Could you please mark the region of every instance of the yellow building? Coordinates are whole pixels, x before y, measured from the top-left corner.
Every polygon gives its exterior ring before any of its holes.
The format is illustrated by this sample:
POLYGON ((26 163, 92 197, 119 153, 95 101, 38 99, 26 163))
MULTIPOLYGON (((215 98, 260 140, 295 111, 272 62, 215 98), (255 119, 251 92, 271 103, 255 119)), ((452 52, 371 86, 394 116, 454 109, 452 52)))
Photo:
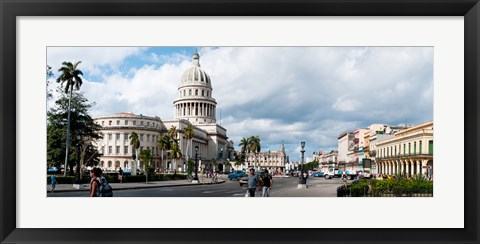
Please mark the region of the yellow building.
POLYGON ((377 169, 379 174, 393 175, 400 173, 408 176, 423 175, 430 178, 433 177, 433 121, 396 132, 393 138, 376 143, 376 153, 377 169))

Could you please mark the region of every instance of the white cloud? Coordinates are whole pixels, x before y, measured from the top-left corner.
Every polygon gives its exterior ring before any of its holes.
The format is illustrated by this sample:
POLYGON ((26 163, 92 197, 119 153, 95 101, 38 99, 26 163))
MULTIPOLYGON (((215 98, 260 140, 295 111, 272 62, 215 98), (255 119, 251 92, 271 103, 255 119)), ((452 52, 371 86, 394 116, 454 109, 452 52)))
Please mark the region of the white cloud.
MULTIPOLYGON (((370 47, 366 48, 356 47, 231 47, 209 48, 199 49, 201 67, 211 76, 214 98, 218 101, 217 109, 222 111, 222 118, 216 118, 228 131, 228 135, 237 145, 241 138, 257 134, 261 137, 263 148, 278 150, 282 140, 288 145, 287 150, 292 153, 292 160, 298 160, 299 151, 297 145, 302 140, 306 140, 308 153, 322 149, 327 150, 336 146, 338 134, 345 130, 368 126, 373 123, 399 124, 407 117, 412 123, 423 122, 433 119, 433 48, 370 47)), ((89 100, 97 102, 91 114, 104 115, 124 111, 148 115, 155 115, 165 119, 173 118, 173 101, 177 96, 180 79, 183 73, 191 64, 191 54, 179 53, 168 55, 155 53, 152 49, 134 48, 62 48, 48 50, 48 64, 59 63, 64 60, 81 60, 84 73, 90 72, 102 74, 101 80, 86 81, 82 88, 89 100), (134 55, 146 63, 123 70, 117 70, 134 55), (113 67, 109 73, 101 73, 103 66, 113 67)))

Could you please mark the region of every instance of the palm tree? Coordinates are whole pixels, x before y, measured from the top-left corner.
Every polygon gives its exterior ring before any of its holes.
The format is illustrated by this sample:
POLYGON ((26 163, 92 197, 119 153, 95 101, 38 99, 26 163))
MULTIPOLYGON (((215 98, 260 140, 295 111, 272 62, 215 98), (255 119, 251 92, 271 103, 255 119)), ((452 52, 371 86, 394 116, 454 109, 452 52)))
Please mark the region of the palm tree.
POLYGON ((176 160, 180 158, 181 158, 182 154, 179 145, 179 141, 176 139, 172 138, 171 143, 170 157, 173 159, 174 159, 174 170, 176 170, 177 169, 176 160))
POLYGON ((65 161, 64 176, 66 176, 69 150, 70 138, 70 127, 71 101, 73 89, 74 86, 78 91, 82 84, 82 80, 80 76, 84 76, 83 75, 82 71, 78 70, 77 67, 82 61, 77 61, 74 65, 70 62, 63 62, 62 65, 63 65, 59 70, 61 73, 57 79, 57 83, 61 83, 61 87, 66 82, 65 88, 65 92, 70 94, 69 95, 68 113, 67 122, 66 145, 66 154, 65 161))
POLYGON ((186 161, 188 162, 189 157, 191 153, 188 149, 189 149, 189 140, 190 142, 190 146, 192 143, 192 141, 191 141, 194 135, 194 127, 192 125, 188 125, 184 130, 184 134, 186 141, 187 139, 187 144, 185 156, 186 156, 186 161))
MULTIPOLYGON (((254 153, 255 157, 255 163, 256 165, 257 153, 261 151, 260 139, 259 136, 252 136, 249 138, 250 144, 250 150, 254 153)), ((259 166, 260 165, 257 165, 257 171, 259 166)))
MULTIPOLYGON (((132 149, 135 149, 135 153, 136 155, 135 160, 136 158, 137 165, 138 167, 138 161, 139 155, 138 150, 140 146, 140 141, 137 133, 136 132, 132 132, 129 138, 130 140, 130 145, 132 145, 132 149)), ((133 167, 132 168, 131 174, 134 175, 137 173, 133 167)))
MULTIPOLYGON (((163 162, 164 150, 169 150, 170 148, 170 137, 167 135, 162 135, 157 141, 157 146, 160 148, 161 152, 161 158, 162 164, 163 166, 163 162)), ((166 166, 165 164, 165 168, 166 170, 166 166)))
POLYGON ((168 135, 169 136, 174 139, 177 139, 177 130, 176 126, 174 126, 172 125, 170 129, 169 129, 167 133, 168 135))
MULTIPOLYGON (((242 155, 245 155, 246 151, 248 153, 250 153, 250 138, 247 138, 243 137, 240 142, 239 145, 240 147, 241 145, 241 151, 242 155)), ((247 164, 246 166, 248 167, 247 164)))
POLYGON ((148 183, 148 176, 150 165, 152 158, 152 154, 150 150, 141 150, 139 155, 139 159, 144 163, 144 168, 146 179, 146 183, 148 183))

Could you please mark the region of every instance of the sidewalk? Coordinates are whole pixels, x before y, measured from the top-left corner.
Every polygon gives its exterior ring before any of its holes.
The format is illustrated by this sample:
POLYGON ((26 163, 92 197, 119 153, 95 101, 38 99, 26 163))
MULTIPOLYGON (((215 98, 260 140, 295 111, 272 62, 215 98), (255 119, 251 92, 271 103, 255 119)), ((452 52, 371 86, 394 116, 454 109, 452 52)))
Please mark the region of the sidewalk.
MULTIPOLYGON (((115 191, 119 190, 136 189, 155 188, 162 187, 171 187, 184 186, 201 185, 212 184, 212 178, 203 178, 203 179, 199 177, 199 183, 192 183, 191 180, 181 180, 159 181, 152 181, 147 183, 143 182, 127 183, 109 183, 115 191)), ((55 188, 55 192, 61 192, 84 191, 90 191, 90 184, 83 184, 81 189, 75 189, 72 184, 57 184, 55 188)), ((219 178, 216 184, 224 183, 226 180, 219 178)), ((48 193, 51 189, 51 185, 49 183, 46 187, 48 193)))

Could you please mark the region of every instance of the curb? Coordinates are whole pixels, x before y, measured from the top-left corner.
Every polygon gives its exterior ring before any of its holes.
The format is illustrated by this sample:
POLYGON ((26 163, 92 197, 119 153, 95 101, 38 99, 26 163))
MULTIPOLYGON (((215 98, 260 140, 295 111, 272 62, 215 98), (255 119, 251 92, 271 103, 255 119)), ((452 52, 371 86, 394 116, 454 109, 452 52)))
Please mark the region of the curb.
MULTIPOLYGON (((122 188, 113 188, 114 191, 124 190, 139 189, 159 188, 166 187, 175 187, 188 186, 207 185, 218 184, 225 183, 225 181, 223 180, 221 180, 216 183, 207 183, 187 184, 178 184, 170 185, 142 186, 138 186, 122 188)), ((58 193, 65 192, 69 192, 88 191, 91 189, 87 188, 84 188, 79 190, 75 189, 58 190, 54 191, 58 193)), ((47 193, 50 193, 49 189, 48 191, 47 189, 47 193)))

